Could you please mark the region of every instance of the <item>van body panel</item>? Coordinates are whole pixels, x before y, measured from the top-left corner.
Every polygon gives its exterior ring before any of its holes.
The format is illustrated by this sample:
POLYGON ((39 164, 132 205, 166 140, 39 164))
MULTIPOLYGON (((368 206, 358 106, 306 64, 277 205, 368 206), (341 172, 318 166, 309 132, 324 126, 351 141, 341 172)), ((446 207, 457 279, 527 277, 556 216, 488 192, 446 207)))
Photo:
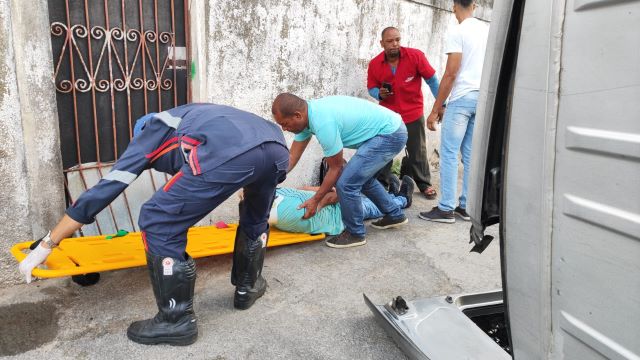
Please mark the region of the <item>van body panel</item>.
POLYGON ((640 359, 640 1, 588 1, 568 0, 562 34, 560 100, 557 125, 551 270, 552 286, 551 291, 552 305, 554 358, 575 358, 573 354, 582 353, 582 359, 640 359))

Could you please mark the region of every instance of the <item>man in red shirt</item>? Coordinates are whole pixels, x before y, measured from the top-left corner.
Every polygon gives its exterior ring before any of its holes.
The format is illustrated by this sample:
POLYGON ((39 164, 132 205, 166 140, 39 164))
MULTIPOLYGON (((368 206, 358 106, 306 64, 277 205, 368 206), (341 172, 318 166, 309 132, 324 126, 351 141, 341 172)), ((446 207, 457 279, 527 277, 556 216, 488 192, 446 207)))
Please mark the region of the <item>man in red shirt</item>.
MULTIPOLYGON (((435 199, 437 194, 431 183, 429 165, 427 157, 424 109, 422 89, 422 79, 424 79, 435 98, 438 93, 439 82, 434 70, 427 60, 423 52, 417 49, 400 46, 400 33, 396 27, 388 27, 383 30, 380 43, 384 50, 369 62, 367 87, 371 96, 380 102, 379 104, 400 114, 408 130, 408 140, 406 145, 408 161, 407 174, 413 178, 421 192, 429 199, 435 199)), ((384 184, 390 173, 391 163, 380 171, 378 178, 384 184)))

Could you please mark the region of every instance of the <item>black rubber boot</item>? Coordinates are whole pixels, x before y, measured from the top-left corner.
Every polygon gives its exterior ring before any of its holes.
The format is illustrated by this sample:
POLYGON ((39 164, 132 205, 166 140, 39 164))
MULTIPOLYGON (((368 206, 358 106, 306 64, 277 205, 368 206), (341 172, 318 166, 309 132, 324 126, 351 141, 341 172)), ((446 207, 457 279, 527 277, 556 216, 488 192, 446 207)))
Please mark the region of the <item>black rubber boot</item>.
POLYGON ((268 240, 269 230, 265 233, 261 234, 257 239, 251 239, 247 237, 241 227, 239 227, 236 234, 233 259, 233 266, 231 274, 231 283, 236 286, 236 290, 234 294, 234 307, 238 309, 245 310, 251 307, 257 299, 265 293, 267 285, 266 281, 261 275, 268 240))
POLYGON ((149 270, 151 282, 159 311, 154 318, 135 322, 130 325, 127 331, 128 338, 136 343, 145 344, 166 344, 182 346, 192 344, 197 340, 198 332, 195 315, 193 309, 193 300, 196 275, 195 261, 186 253, 186 261, 168 257, 162 257, 147 253, 147 266, 149 270))

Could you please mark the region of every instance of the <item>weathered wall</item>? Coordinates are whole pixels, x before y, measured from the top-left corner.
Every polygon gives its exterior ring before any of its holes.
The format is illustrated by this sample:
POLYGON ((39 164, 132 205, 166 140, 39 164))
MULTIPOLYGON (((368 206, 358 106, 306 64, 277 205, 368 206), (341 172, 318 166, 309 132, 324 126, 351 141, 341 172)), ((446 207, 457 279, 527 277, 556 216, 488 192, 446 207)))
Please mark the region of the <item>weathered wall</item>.
POLYGON ((48 26, 47 0, 23 2, 18 0, 0 0, 0 48, 4 50, 0 56, 0 178, 0 217, 2 221, 0 228, 0 285, 18 281, 16 262, 9 256, 9 249, 15 242, 27 240, 42 235, 57 221, 63 210, 64 202, 60 157, 58 122, 52 78, 53 71, 48 26))
MULTIPOLYGON (((254 112, 271 120, 270 102, 279 92, 288 91, 305 98, 312 98, 338 94, 362 97, 371 100, 366 89, 366 71, 369 60, 382 50, 379 43, 381 30, 387 26, 397 26, 400 30, 404 46, 419 48, 424 51, 441 78, 446 59, 443 53, 444 37, 449 27, 457 23, 451 11, 453 1, 425 0, 418 1, 398 0, 348 0, 332 1, 310 0, 255 0, 249 1, 211 0, 193 2, 191 11, 192 20, 203 25, 192 28, 199 30, 193 36, 197 73, 194 83, 194 96, 201 100, 228 104, 254 112)), ((321 151, 314 140, 297 167, 289 176, 288 185, 308 184, 314 181, 321 151)), ((437 164, 437 157, 434 152, 438 145, 439 134, 428 132, 432 164, 437 164)), ((490 17, 492 0, 479 1, 478 16, 485 19, 490 17)), ((425 106, 430 110, 433 98, 425 85, 423 91, 426 96, 425 106)), ((293 141, 290 133, 287 140, 293 141)))
POLYGON ((15 70, 13 44, 11 36, 11 13, 9 0, 0 0, 0 48, 4 49, 0 57, 0 175, 4 179, 0 183, 0 216, 3 220, 0 229, 0 282, 6 282, 10 277, 10 270, 15 269, 15 262, 9 259, 8 250, 17 237, 29 234, 31 230, 29 224, 19 220, 28 218, 28 186, 23 180, 26 176, 24 149, 22 145, 22 125, 20 121, 20 107, 15 70))

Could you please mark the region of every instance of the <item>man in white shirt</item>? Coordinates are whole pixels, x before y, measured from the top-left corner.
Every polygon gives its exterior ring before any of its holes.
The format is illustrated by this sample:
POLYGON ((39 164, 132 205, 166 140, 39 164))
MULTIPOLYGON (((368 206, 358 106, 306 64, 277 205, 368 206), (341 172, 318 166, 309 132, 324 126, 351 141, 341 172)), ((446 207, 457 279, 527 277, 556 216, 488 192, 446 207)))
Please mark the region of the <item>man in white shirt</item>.
POLYGON ((454 0, 453 11, 459 24, 448 35, 444 51, 448 56, 445 70, 433 108, 427 120, 427 127, 432 131, 436 130, 435 126, 442 114, 444 101, 449 97, 442 121, 440 153, 440 198, 437 206, 428 211, 419 213, 419 217, 425 220, 454 224, 456 215, 465 220, 470 220, 466 207, 467 184, 471 161, 472 138, 479 90, 488 32, 488 26, 473 17, 476 5, 474 0, 454 0), (464 167, 463 186, 458 205, 456 207, 456 196, 458 172, 458 152, 462 152, 462 160, 464 167))

